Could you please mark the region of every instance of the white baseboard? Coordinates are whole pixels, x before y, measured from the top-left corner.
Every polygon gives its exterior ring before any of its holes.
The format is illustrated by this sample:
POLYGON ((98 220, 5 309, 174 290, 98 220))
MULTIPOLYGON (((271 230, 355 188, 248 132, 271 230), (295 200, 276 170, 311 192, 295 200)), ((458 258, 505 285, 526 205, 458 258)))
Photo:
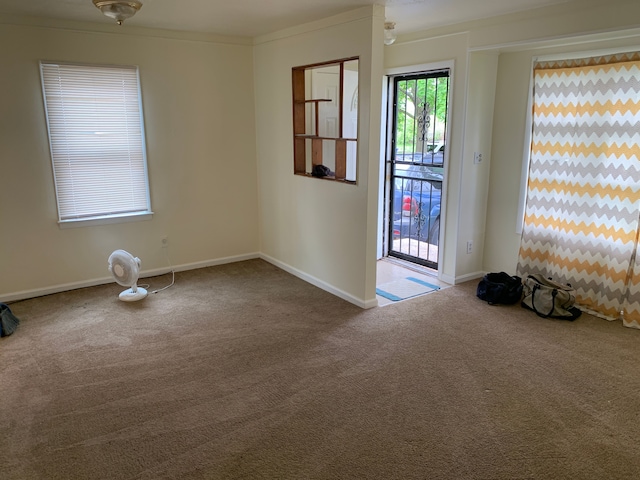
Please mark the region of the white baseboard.
MULTIPOLYGON (((364 309, 378 307, 377 299, 366 300, 354 296, 334 286, 305 273, 289 265, 264 254, 256 253, 247 254, 172 266, 175 272, 192 270, 259 258, 264 260, 301 279, 315 286, 364 309)), ((12 302, 77 289, 100 285, 114 283, 113 277, 108 276, 77 282, 62 284, 30 290, 26 290, 4 294, 0 294, 0 300, 4 302, 12 302)), ((441 275, 439 280, 454 285, 484 277, 485 272, 476 272, 461 276, 453 277, 441 275)), ((139 278, 147 278, 161 275, 171 272, 171 266, 149 270, 143 270, 139 278)))
POLYGON ((446 279, 442 277, 442 280, 453 285, 458 285, 465 282, 482 278, 485 274, 485 272, 474 272, 472 273, 454 277, 452 282, 450 282, 446 279))
MULTIPOLYGON (((173 267, 174 271, 185 271, 214 266, 232 263, 254 259, 261 258, 259 253, 252 253, 210 260, 179 265, 173 267)), ((153 271, 143 272, 144 276, 155 276, 169 272, 170 269, 165 268, 163 269, 157 269, 153 271)))
POLYGON ((27 290, 4 294, 0 294, 0 297, 3 302, 10 302, 28 299, 62 292, 72 290, 89 287, 111 283, 115 283, 112 277, 104 277, 101 278, 78 282, 69 283, 35 289, 27 290))
MULTIPOLYGON (((10 302, 48 295, 62 292, 77 289, 112 283, 116 283, 112 276, 107 276, 90 280, 56 285, 47 287, 4 294, 0 294, 0 300, 3 302, 10 302)), ((171 272, 172 267, 175 272, 191 270, 213 266, 260 258, 259 253, 253 253, 192 263, 141 271, 139 278, 147 278, 162 275, 171 272)))
POLYGON ((373 299, 368 301, 358 298, 346 292, 301 271, 289 265, 264 254, 260 254, 260 258, 297 277, 319 288, 347 301, 357 306, 365 309, 377 307, 378 303, 377 299, 373 299))

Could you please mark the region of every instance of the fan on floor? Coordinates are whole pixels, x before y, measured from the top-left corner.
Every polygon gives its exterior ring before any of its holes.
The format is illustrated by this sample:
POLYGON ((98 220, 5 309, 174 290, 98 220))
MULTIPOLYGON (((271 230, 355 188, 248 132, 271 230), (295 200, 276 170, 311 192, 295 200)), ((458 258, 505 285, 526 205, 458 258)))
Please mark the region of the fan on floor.
POLYGON ((137 282, 141 263, 140 259, 123 250, 118 249, 111 254, 108 261, 109 265, 109 270, 117 283, 123 286, 131 287, 120 293, 119 298, 124 301, 135 301, 143 299, 147 296, 147 290, 137 286, 137 282))

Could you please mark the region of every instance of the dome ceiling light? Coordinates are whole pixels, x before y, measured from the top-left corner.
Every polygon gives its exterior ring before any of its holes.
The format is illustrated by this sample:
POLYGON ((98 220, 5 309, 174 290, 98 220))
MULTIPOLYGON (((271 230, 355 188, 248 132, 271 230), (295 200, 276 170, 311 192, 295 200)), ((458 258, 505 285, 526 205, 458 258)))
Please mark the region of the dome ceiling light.
POLYGON ((126 1, 110 0, 93 0, 93 4, 102 12, 102 14, 110 18, 115 19, 118 25, 122 25, 123 21, 133 16, 142 6, 142 2, 135 0, 126 1))
POLYGON ((394 30, 395 26, 395 22, 385 22, 384 25, 384 44, 387 45, 391 45, 394 43, 396 39, 396 35, 394 30))

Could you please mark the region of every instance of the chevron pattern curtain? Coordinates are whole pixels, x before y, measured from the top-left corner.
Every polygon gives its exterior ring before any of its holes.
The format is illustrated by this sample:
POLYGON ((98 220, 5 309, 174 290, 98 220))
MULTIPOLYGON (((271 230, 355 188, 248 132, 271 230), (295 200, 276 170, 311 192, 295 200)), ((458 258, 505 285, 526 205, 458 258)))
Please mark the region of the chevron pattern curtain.
POLYGON ((610 320, 622 318, 625 326, 640 328, 640 254, 637 250, 640 208, 640 52, 558 62, 542 62, 534 65, 533 125, 527 202, 517 272, 523 278, 532 273, 539 273, 577 288, 577 304, 581 309, 610 320))

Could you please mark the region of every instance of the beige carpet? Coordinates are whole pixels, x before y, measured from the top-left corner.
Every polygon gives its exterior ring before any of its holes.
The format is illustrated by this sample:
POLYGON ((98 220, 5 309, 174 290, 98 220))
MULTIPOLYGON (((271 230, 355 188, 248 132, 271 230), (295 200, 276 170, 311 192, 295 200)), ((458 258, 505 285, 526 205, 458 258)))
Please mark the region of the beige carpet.
MULTIPOLYGON (((15 335, 0 340, 0 478, 4 480, 53 479, 551 479, 640 479, 640 332, 585 315, 574 323, 542 319, 518 306, 490 306, 475 298, 475 281, 381 308, 364 311, 259 260, 176 274, 176 286, 135 304, 118 301, 119 285, 90 288, 14 303, 12 309, 22 322, 15 335)), ((169 283, 167 277, 152 279, 152 289, 169 283)))

